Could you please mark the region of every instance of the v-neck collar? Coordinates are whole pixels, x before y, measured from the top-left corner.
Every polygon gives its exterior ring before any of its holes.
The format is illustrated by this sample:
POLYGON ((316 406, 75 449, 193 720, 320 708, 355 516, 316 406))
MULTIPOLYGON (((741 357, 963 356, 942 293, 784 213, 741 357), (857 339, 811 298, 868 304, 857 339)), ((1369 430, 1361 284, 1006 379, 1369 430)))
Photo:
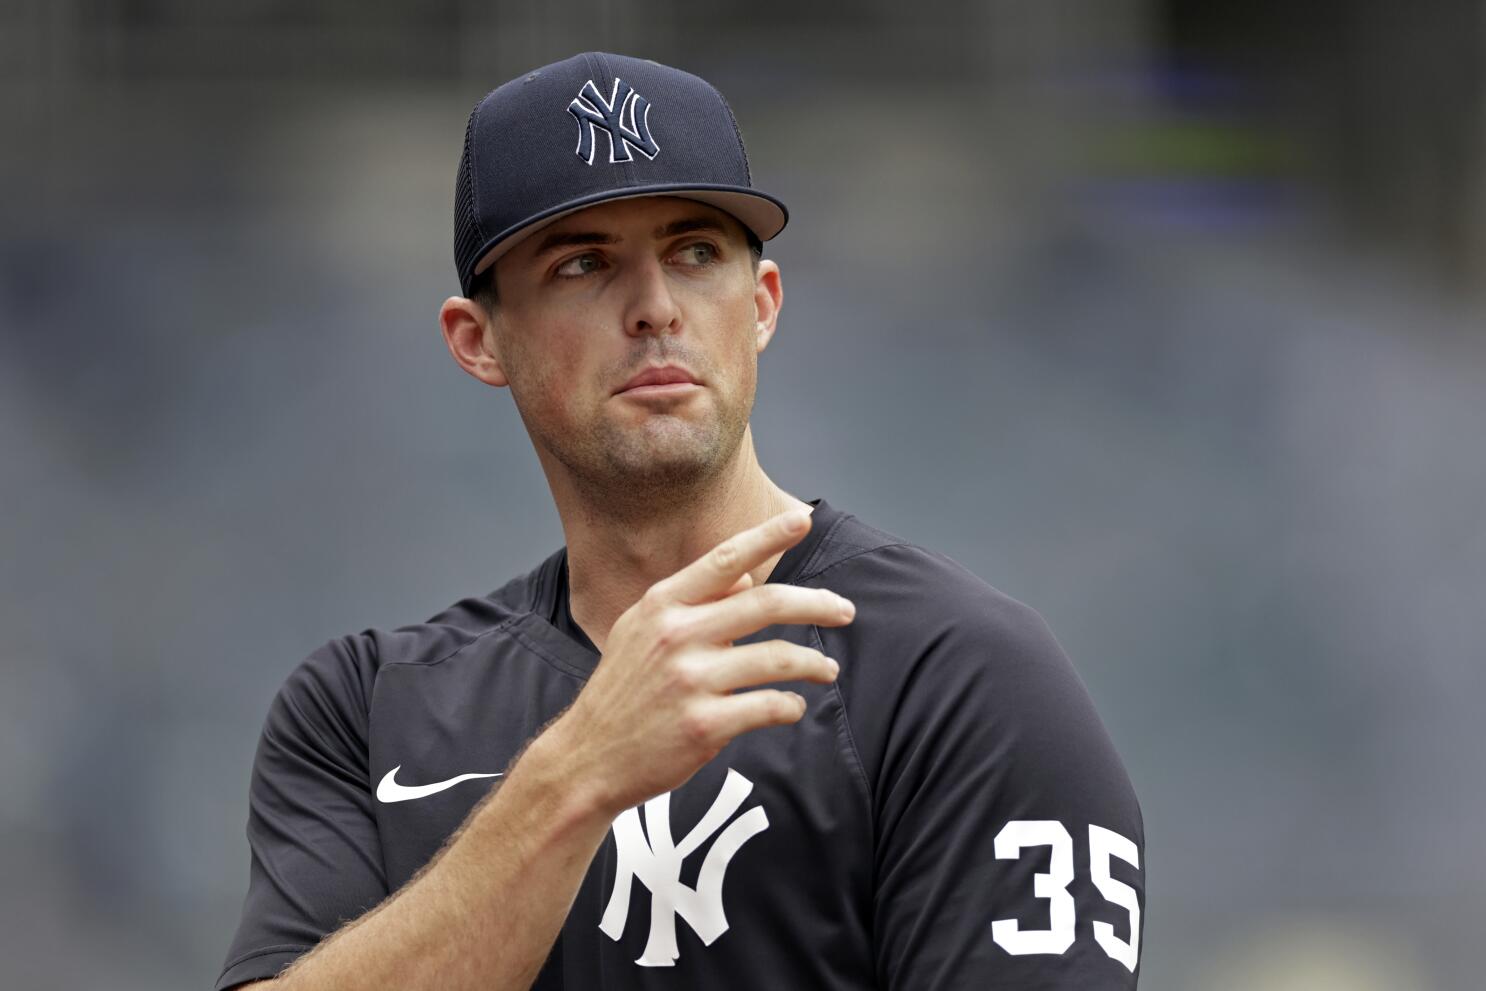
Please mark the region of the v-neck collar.
MULTIPOLYGON (((601 654, 589 645, 579 642, 553 624, 552 619, 558 608, 558 595, 568 596, 567 549, 566 544, 542 563, 537 569, 531 611, 514 624, 530 645, 549 660, 585 680, 597 665, 601 654)), ((785 551, 771 572, 766 583, 792 583, 805 574, 827 532, 842 514, 823 498, 808 501, 815 508, 810 515, 811 527, 809 533, 785 551)))

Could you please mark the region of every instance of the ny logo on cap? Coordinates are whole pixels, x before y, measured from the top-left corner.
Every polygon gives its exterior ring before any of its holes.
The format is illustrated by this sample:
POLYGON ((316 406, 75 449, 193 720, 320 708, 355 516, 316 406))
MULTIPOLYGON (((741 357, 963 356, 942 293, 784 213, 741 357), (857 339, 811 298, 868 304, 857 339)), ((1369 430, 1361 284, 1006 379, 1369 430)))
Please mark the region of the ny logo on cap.
POLYGON ((609 163, 632 162, 631 148, 653 160, 660 150, 648 129, 649 102, 635 92, 634 88, 616 77, 610 97, 606 101, 592 80, 588 80, 566 109, 579 123, 579 139, 576 154, 589 165, 593 165, 596 141, 595 131, 601 127, 607 134, 610 146, 609 163))

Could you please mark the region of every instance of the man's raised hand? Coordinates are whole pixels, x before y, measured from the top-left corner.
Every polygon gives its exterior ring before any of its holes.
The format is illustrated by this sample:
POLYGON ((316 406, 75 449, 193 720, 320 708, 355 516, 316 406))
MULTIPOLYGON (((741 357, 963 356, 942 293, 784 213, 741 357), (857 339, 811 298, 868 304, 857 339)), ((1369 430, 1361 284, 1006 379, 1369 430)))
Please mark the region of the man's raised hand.
POLYGON ((731 642, 774 624, 846 625, 854 616, 852 604, 832 591, 775 583, 753 586, 750 571, 798 542, 810 530, 808 513, 793 509, 728 538, 689 565, 655 584, 617 619, 606 640, 604 656, 585 687, 556 724, 570 749, 570 765, 604 808, 615 815, 654 796, 679 787, 735 737, 749 730, 799 721, 806 708, 801 695, 781 689, 734 690, 762 684, 800 679, 828 683, 836 679, 837 664, 815 649, 781 639, 735 646, 731 642))

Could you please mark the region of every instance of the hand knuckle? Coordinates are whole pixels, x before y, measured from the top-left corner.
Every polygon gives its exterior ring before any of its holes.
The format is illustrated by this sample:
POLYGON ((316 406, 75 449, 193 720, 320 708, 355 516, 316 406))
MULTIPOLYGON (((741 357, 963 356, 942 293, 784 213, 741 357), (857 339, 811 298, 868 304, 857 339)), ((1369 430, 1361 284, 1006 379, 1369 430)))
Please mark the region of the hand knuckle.
POLYGON ((711 553, 714 566, 720 571, 730 571, 735 568, 739 559, 739 551, 734 541, 729 539, 716 546, 711 553))
POLYGON ((674 609, 658 613, 653 623, 654 641, 656 646, 664 651, 686 642, 688 623, 674 609))
POLYGON ((772 614, 782 609, 786 601, 786 593, 777 585, 766 584, 757 590, 757 601, 759 606, 765 613, 772 614))
POLYGON ((713 730, 713 720, 704 712, 694 708, 684 711, 679 720, 679 727, 683 735, 692 743, 702 745, 709 744, 713 730))
POLYGON ((701 671, 694 665, 686 662, 678 662, 670 668, 670 683, 673 689, 682 692, 689 692, 694 691, 702 685, 701 671))

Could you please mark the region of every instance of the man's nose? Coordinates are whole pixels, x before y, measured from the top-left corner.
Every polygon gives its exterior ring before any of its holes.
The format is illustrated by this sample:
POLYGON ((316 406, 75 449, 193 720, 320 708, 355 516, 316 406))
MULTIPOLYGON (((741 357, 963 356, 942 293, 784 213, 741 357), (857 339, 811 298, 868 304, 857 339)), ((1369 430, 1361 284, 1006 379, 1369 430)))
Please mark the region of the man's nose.
POLYGON ((626 333, 633 335, 673 332, 679 326, 681 314, 662 263, 656 258, 648 258, 631 268, 626 287, 627 296, 625 318, 626 333))

